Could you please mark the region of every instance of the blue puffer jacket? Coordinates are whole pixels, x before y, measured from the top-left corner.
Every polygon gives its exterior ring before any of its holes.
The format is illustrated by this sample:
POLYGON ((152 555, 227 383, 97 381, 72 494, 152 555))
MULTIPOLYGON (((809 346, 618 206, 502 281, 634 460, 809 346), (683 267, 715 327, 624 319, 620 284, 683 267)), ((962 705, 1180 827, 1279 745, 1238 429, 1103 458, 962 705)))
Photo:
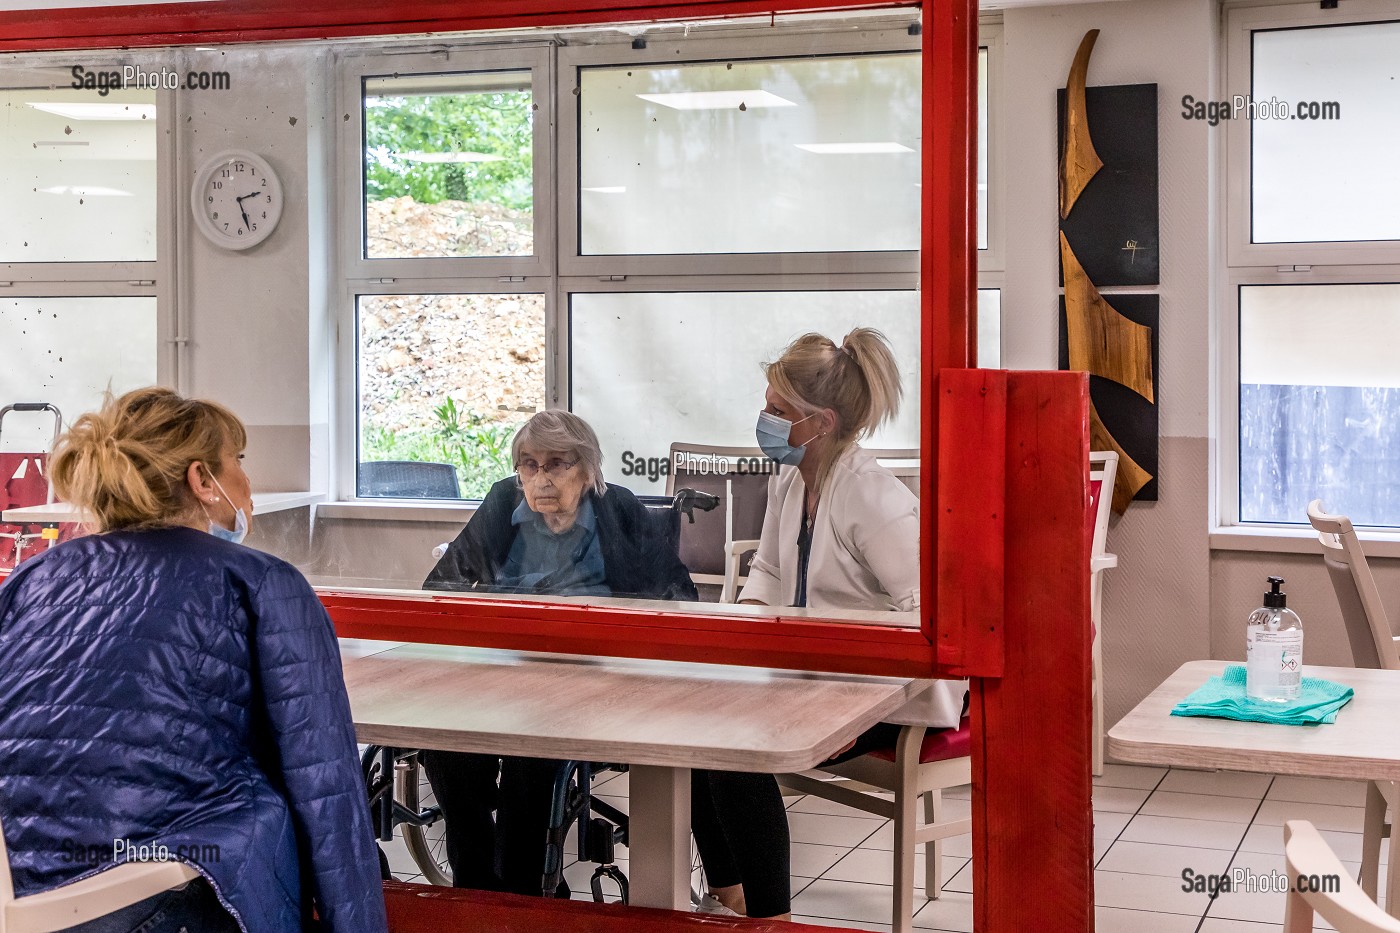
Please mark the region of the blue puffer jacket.
POLYGON ((381 933, 387 929, 378 864, 334 631, 324 609, 303 577, 281 559, 186 528, 116 532, 75 539, 24 563, 0 587, 0 812, 17 894, 36 894, 112 866, 115 845, 157 845, 203 872, 248 933, 289 933, 307 928, 313 906, 327 931, 381 933))

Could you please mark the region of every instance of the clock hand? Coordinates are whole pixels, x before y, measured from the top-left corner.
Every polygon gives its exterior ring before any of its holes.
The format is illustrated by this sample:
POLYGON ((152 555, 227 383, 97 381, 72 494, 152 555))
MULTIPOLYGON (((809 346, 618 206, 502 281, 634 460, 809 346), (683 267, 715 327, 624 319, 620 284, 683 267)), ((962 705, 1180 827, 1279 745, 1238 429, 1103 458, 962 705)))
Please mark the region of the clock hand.
POLYGON ((246 195, 235 199, 238 204, 243 221, 244 219, 245 228, 251 231, 251 223, 249 218, 242 206, 242 201, 246 199, 256 197, 261 192, 255 192, 252 194, 246 195))

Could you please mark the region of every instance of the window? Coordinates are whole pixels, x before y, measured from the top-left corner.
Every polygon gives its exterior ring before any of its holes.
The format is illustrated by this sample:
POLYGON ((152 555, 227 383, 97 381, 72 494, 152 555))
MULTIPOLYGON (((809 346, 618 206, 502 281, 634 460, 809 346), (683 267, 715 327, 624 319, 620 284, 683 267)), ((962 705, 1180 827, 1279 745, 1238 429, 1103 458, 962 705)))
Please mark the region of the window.
POLYGON ((1400 526, 1400 479, 1393 468, 1394 426, 1400 419, 1393 350, 1400 327, 1400 187, 1382 154, 1394 148, 1400 117, 1400 89, 1393 86, 1393 63, 1400 55, 1400 23, 1390 21, 1395 9, 1363 1, 1332 11, 1301 5, 1236 9, 1229 14, 1228 93, 1241 110, 1227 125, 1227 345, 1239 351, 1224 354, 1231 391, 1224 425, 1234 425, 1223 468, 1222 523, 1304 524, 1308 501, 1321 497, 1329 510, 1347 513, 1359 525, 1400 526))
POLYGON ((345 300, 353 310, 353 341, 343 341, 353 382, 352 448, 341 475, 341 487, 365 498, 478 498, 509 469, 509 445, 519 423, 546 404, 548 285, 553 262, 551 206, 539 193, 552 191, 553 168, 549 153, 551 110, 545 49, 535 44, 512 49, 461 49, 418 54, 345 53, 341 91, 361 119, 344 137, 341 162, 357 177, 344 186, 343 216, 357 218, 344 238, 345 300), (419 469, 420 476, 451 468, 456 484, 423 486, 411 478, 412 467, 365 469, 364 463, 404 461, 448 465, 419 469))
POLYGON ((530 71, 367 77, 364 82, 364 254, 365 258, 528 256, 534 252, 533 113, 530 71))
MULTIPOLYGON (((543 295, 499 292, 483 294, 395 295, 359 295, 357 303, 358 414, 360 446, 357 462, 406 461, 450 464, 456 472, 460 497, 482 499, 493 481, 511 473, 510 443, 515 430, 529 415, 545 407, 545 304, 543 295)), ((356 494, 368 497, 433 497, 412 484, 376 483, 362 467, 357 473, 356 494)))
MULTIPOLYGON (((40 401, 57 405, 66 423, 99 405, 106 389, 118 393, 161 380, 174 381, 175 359, 159 315, 157 283, 163 274, 161 230, 166 228, 157 206, 158 167, 170 144, 160 128, 170 92, 114 88, 109 79, 125 66, 149 65, 150 58, 137 54, 104 60, 92 55, 29 54, 0 55, 0 197, 6 221, 0 225, 0 276, 5 286, 0 303, 0 334, 4 334, 6 359, 0 370, 0 404, 40 401), (94 76, 91 86, 75 86, 75 64, 94 76)), ((4 423, 4 451, 47 451, 52 440, 52 416, 15 412, 4 423)))
POLYGON ((1400 143, 1400 88, 1394 78, 1396 56, 1400 53, 1400 22, 1373 23, 1254 31, 1253 40, 1252 100, 1258 105, 1278 102, 1288 109, 1286 120, 1281 106, 1266 120, 1261 115, 1251 123, 1253 152, 1252 201, 1252 241, 1258 243, 1290 243, 1400 240, 1400 181, 1390 155, 1400 143))
POLYGON ((920 55, 897 53, 583 68, 580 74, 580 251, 583 255, 826 252, 917 250, 919 234, 920 55))

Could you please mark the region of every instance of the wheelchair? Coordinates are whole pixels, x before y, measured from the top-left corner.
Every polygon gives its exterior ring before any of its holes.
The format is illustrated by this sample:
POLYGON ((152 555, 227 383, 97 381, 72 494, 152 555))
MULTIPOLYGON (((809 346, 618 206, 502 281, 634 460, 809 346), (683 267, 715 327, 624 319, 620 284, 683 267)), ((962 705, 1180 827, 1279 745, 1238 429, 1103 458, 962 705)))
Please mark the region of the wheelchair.
MULTIPOLYGON (((616 846, 628 844, 629 816, 591 794, 594 775, 608 771, 626 772, 627 765, 566 760, 560 764, 553 787, 549 825, 541 856, 541 890, 544 897, 553 897, 563 877, 565 848, 570 827, 577 826, 577 860, 597 864, 589 883, 594 902, 605 902, 604 882, 611 882, 617 889, 620 903, 629 903, 628 879, 615 862, 616 846)), ((441 833, 433 830, 444 818, 436 804, 425 805, 421 791, 425 781, 418 758, 419 750, 369 745, 361 755, 362 773, 368 793, 372 823, 378 841, 391 842, 396 828, 401 828, 405 845, 427 882, 439 886, 452 886, 452 874, 441 833)), ((681 515, 694 524, 694 510, 710 511, 719 505, 718 497, 691 489, 680 489, 672 497, 642 497, 655 533, 679 551, 681 515)))

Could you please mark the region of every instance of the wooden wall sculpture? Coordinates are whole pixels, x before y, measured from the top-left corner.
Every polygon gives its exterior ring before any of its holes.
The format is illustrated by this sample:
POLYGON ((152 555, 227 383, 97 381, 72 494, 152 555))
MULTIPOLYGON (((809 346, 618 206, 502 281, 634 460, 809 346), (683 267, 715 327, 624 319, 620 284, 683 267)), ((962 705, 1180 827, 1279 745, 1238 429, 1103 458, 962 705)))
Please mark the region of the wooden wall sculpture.
POLYGON ((1064 288, 1060 333, 1060 367, 1091 373, 1091 436, 1094 449, 1113 449, 1121 456, 1113 498, 1113 509, 1122 514, 1131 500, 1157 498, 1157 354, 1158 296, 1113 294, 1105 298, 1099 286, 1155 286, 1159 277, 1157 186, 1157 88, 1156 84, 1086 88, 1089 59, 1099 31, 1094 29, 1085 34, 1074 58, 1065 89, 1059 91, 1059 186, 1061 279, 1064 288))

